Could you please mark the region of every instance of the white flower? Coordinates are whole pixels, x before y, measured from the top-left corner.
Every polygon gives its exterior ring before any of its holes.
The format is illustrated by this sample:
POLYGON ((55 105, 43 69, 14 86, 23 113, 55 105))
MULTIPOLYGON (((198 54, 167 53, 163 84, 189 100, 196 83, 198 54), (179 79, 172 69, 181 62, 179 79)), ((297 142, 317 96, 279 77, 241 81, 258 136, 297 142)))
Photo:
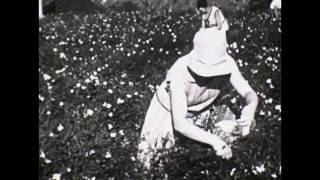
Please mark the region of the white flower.
POLYGON ((44 100, 44 97, 39 94, 39 100, 42 101, 44 100))
POLYGON ((273 89, 275 87, 271 84, 270 83, 270 88, 273 89))
POLYGON ((271 116, 272 113, 270 112, 272 111, 268 111, 268 116, 271 116))
POLYGON ((274 172, 271 176, 271 177, 276 178, 277 178, 277 176, 274 172))
POLYGON ((271 79, 270 78, 266 80, 266 83, 271 84, 271 79))
POLYGON ((252 171, 256 176, 258 174, 257 171, 253 169, 252 171))
POLYGON ((52 161, 49 159, 45 159, 45 163, 50 164, 52 161))
POLYGON ((150 84, 147 86, 151 89, 154 89, 154 86, 150 84))
POLYGON ((113 125, 112 124, 108 124, 108 128, 109 130, 113 128, 113 125))
POLYGON ((268 61, 272 61, 272 57, 269 56, 266 60, 268 61))
POLYGON ((126 83, 124 81, 120 81, 120 85, 124 85, 126 83))
POLYGON ((263 98, 266 98, 266 95, 262 93, 259 95, 263 98))
POLYGON ((143 76, 142 74, 140 78, 144 78, 145 77, 144 73, 143 76))
POLYGON ((257 68, 256 70, 252 70, 253 75, 254 74, 258 73, 258 72, 257 68))
POLYGON ((105 102, 101 105, 104 107, 106 107, 107 103, 105 102))
POLYGON ((266 47, 264 46, 261 48, 264 50, 266 50, 266 47))
POLYGON ((93 50, 93 48, 91 48, 88 50, 92 52, 93 50))
POLYGON ((235 50, 237 47, 237 43, 235 42, 230 46, 233 47, 235 50))
POLYGON ((236 103, 236 98, 232 98, 231 101, 231 103, 234 103, 232 104, 236 103))
POLYGON ((111 158, 112 157, 110 152, 107 152, 105 156, 105 158, 111 158))
POLYGON ((51 76, 45 73, 44 75, 43 73, 43 77, 45 81, 52 79, 51 78, 51 76))
POLYGON ((91 74, 89 78, 91 79, 85 79, 87 80, 84 82, 88 83, 92 81, 90 80, 95 80, 96 78, 96 77, 92 75, 91 74))
POLYGON ((53 137, 54 135, 54 133, 50 132, 49 137, 53 137))
POLYGON ((103 85, 107 85, 107 82, 105 81, 103 81, 103 85))
POLYGON ((153 47, 150 48, 152 52, 154 49, 153 47))
POLYGON ((84 90, 88 87, 85 86, 81 86, 81 89, 84 90))
POLYGON ((281 164, 279 168, 279 172, 281 175, 281 164))
POLYGON ((234 172, 235 172, 236 168, 233 168, 230 173, 230 176, 233 176, 234 172))
POLYGON ((263 115, 261 116, 265 115, 265 112, 261 110, 259 113, 259 115, 263 115))
POLYGON ((99 85, 100 83, 98 79, 95 80, 95 85, 99 85))
POLYGON ((109 117, 113 117, 113 113, 111 111, 108 115, 109 117))
POLYGON ((112 89, 108 89, 108 93, 112 94, 113 93, 112 89))
POLYGON ((137 91, 136 92, 135 90, 134 95, 139 95, 137 91))
POLYGON ((51 111, 50 113, 49 109, 46 113, 46 115, 51 115, 51 111))
POLYGON ((94 112, 93 110, 89 109, 87 109, 87 115, 92 116, 94 112))
POLYGON ((127 53, 127 56, 130 57, 132 55, 129 53, 127 53))
POLYGON ((132 95, 128 94, 126 96, 128 99, 132 97, 132 95))
POLYGON ((98 66, 97 71, 100 72, 101 70, 100 66, 99 68, 98 66))
POLYGON ((119 134, 123 136, 124 134, 123 130, 121 130, 120 129, 119 134))
POLYGON ((72 89, 71 88, 70 93, 73 93, 75 91, 72 89))
POLYGON ((45 154, 41 149, 40 151, 40 158, 46 159, 45 158, 45 154))
POLYGON ((121 78, 123 78, 127 77, 127 74, 125 73, 124 72, 121 76, 121 78))
POLYGON ((51 90, 53 88, 50 84, 48 87, 48 90, 51 90))
POLYGON ((117 104, 121 104, 124 103, 124 100, 120 98, 117 99, 117 104))
POLYGON ((105 64, 105 67, 108 68, 110 66, 107 64, 105 64))
POLYGON ((262 166, 256 166, 256 168, 257 172, 261 173, 265 171, 264 164, 260 165, 262 166))
POLYGON ((131 160, 134 161, 137 159, 133 156, 131 156, 131 160))
POLYGON ((89 155, 91 155, 95 153, 95 152, 92 148, 89 153, 89 155))
POLYGON ((265 102, 271 104, 273 100, 274 99, 270 98, 266 100, 265 101, 265 102))
POLYGON ((59 106, 63 106, 64 104, 61 100, 59 103, 59 106))
POLYGON ((275 108, 276 110, 281 111, 281 105, 276 105, 275 108))
POLYGON ((63 68, 59 70, 56 70, 55 73, 58 74, 64 72, 66 69, 66 67, 63 68))
POLYGON ((113 106, 112 105, 108 103, 107 103, 106 107, 109 109, 113 106))
POLYGON ((116 134, 117 133, 114 132, 110 133, 110 137, 114 138, 115 136, 116 138, 116 134))
POLYGON ((246 46, 243 45, 241 45, 241 49, 242 49, 246 46))
POLYGON ((67 168, 67 170, 66 168, 67 172, 71 172, 71 168, 67 168))
POLYGON ((182 52, 178 51, 177 54, 180 55, 181 53, 182 52))
POLYGON ((60 123, 59 126, 57 128, 58 131, 62 131, 64 128, 60 123))
POLYGON ((56 173, 52 175, 52 180, 60 180, 61 176, 61 174, 57 173, 56 173))
POLYGON ((53 48, 53 51, 56 52, 57 52, 57 48, 53 48))
POLYGON ((59 56, 62 60, 63 59, 67 57, 66 56, 62 51, 59 56))
POLYGON ((133 82, 129 81, 128 85, 129 83, 129 86, 133 86, 135 84, 133 82))

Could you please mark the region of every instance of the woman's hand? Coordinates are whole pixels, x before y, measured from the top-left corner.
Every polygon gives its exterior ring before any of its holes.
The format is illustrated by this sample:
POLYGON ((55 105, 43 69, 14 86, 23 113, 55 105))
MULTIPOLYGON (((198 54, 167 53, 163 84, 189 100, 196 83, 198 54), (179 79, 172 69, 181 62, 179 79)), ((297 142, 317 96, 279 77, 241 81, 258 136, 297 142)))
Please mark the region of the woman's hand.
POLYGON ((222 157, 224 159, 230 159, 232 156, 232 151, 230 147, 222 140, 217 138, 212 145, 213 149, 216 151, 216 155, 222 157))

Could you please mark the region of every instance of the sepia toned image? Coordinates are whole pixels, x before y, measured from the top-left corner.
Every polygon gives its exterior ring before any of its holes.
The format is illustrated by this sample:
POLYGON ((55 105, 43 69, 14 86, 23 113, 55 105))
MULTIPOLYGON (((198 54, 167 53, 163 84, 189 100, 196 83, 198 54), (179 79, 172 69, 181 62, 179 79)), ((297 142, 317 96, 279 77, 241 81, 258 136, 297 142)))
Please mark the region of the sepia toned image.
POLYGON ((97 180, 111 180, 126 179, 130 180, 151 179, 161 180, 190 179, 213 179, 232 180, 255 179, 281 179, 281 0, 119 0, 39 0, 39 174, 39 179, 62 180, 76 179, 97 180))

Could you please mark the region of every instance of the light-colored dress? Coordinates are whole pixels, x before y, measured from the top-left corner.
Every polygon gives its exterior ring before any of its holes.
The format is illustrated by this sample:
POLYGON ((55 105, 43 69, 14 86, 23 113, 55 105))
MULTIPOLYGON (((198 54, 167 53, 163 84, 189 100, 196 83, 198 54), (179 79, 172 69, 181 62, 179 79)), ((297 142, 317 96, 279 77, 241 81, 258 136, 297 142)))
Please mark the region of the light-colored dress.
MULTIPOLYGON (((142 128, 141 137, 142 140, 138 147, 138 159, 143 162, 148 166, 149 163, 154 154, 150 150, 156 151, 163 148, 167 149, 173 146, 175 142, 174 138, 173 129, 174 129, 171 115, 170 98, 166 90, 167 82, 169 80, 172 88, 180 88, 182 93, 186 94, 188 109, 190 111, 200 111, 210 105, 217 98, 220 93, 220 89, 211 88, 206 86, 199 86, 191 75, 188 70, 188 62, 192 57, 191 52, 176 61, 169 71, 166 78, 157 89, 151 101, 150 105, 146 114, 144 123, 142 128)), ((229 65, 227 70, 231 76, 228 80, 239 93, 243 95, 247 92, 252 90, 247 81, 242 76, 234 60, 229 55, 227 60, 229 65)))
MULTIPOLYGON (((221 19, 222 25, 221 31, 225 31, 229 30, 229 25, 221 10, 217 7, 215 6, 211 6, 211 12, 208 19, 211 26, 212 25, 216 25, 217 23, 214 15, 217 11, 219 14, 221 19)), ((205 22, 203 21, 202 20, 202 24, 201 28, 205 28, 205 22)))

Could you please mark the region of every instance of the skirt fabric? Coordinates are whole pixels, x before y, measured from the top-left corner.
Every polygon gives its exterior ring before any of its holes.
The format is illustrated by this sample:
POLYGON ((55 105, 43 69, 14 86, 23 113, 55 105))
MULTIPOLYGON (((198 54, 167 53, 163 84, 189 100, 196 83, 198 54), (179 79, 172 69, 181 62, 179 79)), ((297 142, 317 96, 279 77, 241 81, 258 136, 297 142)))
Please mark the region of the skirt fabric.
MULTIPOLYGON (((169 96, 166 91, 159 88, 153 96, 146 114, 144 123, 142 127, 141 136, 141 140, 138 146, 138 154, 137 156, 139 161, 144 164, 145 167, 150 168, 150 163, 152 158, 157 158, 161 155, 158 150, 165 149, 169 149, 174 146, 175 142, 173 129, 174 129, 170 109, 170 102, 169 96)), ((216 106, 210 105, 213 107, 207 110, 200 113, 196 112, 188 112, 187 117, 188 120, 196 125, 210 130, 214 134, 214 124, 222 120, 235 120, 235 116, 232 112, 228 107, 224 105, 215 107, 216 106)))

